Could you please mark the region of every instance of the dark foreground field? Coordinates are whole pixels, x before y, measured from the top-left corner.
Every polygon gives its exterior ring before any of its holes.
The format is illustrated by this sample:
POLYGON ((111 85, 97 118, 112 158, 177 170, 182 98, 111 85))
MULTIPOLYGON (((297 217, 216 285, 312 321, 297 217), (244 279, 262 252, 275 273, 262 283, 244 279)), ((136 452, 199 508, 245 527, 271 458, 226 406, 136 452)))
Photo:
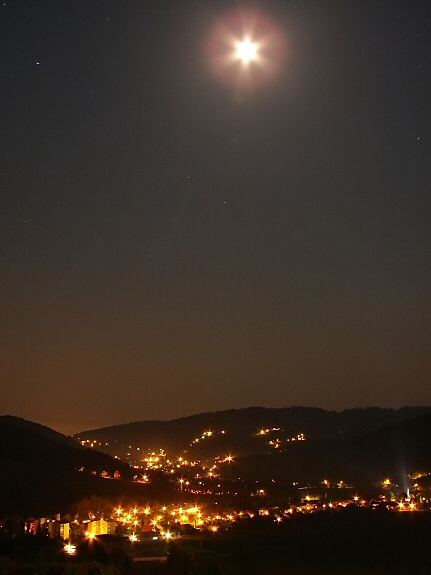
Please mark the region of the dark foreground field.
POLYGON ((316 515, 291 520, 285 524, 274 527, 241 527, 214 537, 200 537, 187 540, 180 540, 176 543, 188 557, 190 573, 253 575, 281 574, 304 575, 310 574, 377 575, 420 575, 431 574, 431 513, 392 513, 379 511, 366 513, 340 513, 316 515))

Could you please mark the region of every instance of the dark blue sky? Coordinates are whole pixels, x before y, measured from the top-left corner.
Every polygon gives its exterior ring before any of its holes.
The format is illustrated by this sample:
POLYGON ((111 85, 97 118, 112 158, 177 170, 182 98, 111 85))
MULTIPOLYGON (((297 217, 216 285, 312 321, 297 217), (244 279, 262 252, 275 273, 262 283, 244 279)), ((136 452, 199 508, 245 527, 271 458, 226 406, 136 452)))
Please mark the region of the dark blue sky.
POLYGON ((7 0, 0 6, 1 90, 0 220, 1 280, 1 412, 25 417, 67 432, 143 419, 165 419, 231 407, 309 405, 333 409, 370 405, 391 406, 431 404, 430 325, 431 6, 428 1, 297 0, 240 4, 222 1, 7 0), (207 46, 213 30, 235 9, 243 14, 245 6, 271 22, 284 41, 279 70, 264 86, 229 84, 212 69, 207 46))

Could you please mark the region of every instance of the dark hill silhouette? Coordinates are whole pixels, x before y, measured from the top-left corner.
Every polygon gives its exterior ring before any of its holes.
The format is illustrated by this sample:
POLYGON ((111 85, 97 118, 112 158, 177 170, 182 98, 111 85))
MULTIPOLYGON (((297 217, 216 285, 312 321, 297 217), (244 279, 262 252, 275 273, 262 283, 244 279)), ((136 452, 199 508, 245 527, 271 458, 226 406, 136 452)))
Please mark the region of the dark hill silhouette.
POLYGON ((12 416, 1 416, 0 421, 0 459, 12 462, 16 461, 20 462, 24 460, 29 464, 36 464, 40 466, 62 467, 63 469, 78 470, 83 467, 88 471, 100 472, 105 470, 112 474, 117 470, 121 470, 128 478, 133 475, 128 465, 117 461, 106 454, 83 447, 73 439, 44 426, 12 416))
POLYGON ((134 471, 126 464, 116 460, 106 454, 84 448, 73 439, 41 425, 11 416, 1 416, 0 421, 0 497, 0 518, 10 514, 37 515, 60 512, 67 509, 69 505, 93 494, 117 499, 123 494, 135 494, 145 486, 125 481, 104 479, 99 476, 103 470, 112 475, 117 470, 125 480, 133 477, 134 471))
MULTIPOLYGON (((405 491, 405 475, 418 471, 429 472, 431 463, 431 407, 408 407, 400 409, 369 408, 330 412, 321 409, 298 407, 276 409, 254 408, 200 414, 176 420, 139 422, 80 433, 81 440, 89 438, 103 445, 107 442, 112 455, 130 453, 140 458, 146 449, 166 449, 170 459, 186 451, 188 459, 211 460, 217 454, 233 454, 236 462, 223 465, 223 479, 243 480, 242 485, 254 486, 256 481, 283 488, 293 483, 321 485, 325 477, 333 482, 343 480, 360 488, 374 484, 389 475, 398 485, 397 491, 405 491), (299 433, 305 433, 306 441, 296 440, 299 433), (273 447, 276 439, 280 441, 278 448, 273 447), (269 431, 259 435, 261 429, 269 431)), ((5 495, 0 500, 0 517, 13 513, 38 516, 67 510, 71 504, 95 495, 117 502, 123 499, 147 500, 185 497, 186 493, 175 490, 176 481, 161 471, 152 473, 150 485, 130 481, 135 472, 129 465, 95 449, 84 448, 79 442, 40 425, 10 416, 2 416, 0 420, 0 493, 5 495), (119 471, 122 479, 104 479, 99 475, 105 470, 112 477, 113 471, 119 471)), ((244 490, 250 495, 250 486, 244 490)))
POLYGON ((356 486, 367 486, 381 482, 388 476, 394 482, 396 491, 407 491, 406 475, 417 472, 429 472, 431 468, 431 413, 426 413, 415 418, 397 422, 369 432, 352 436, 342 436, 332 439, 323 438, 296 444, 293 449, 276 455, 259 455, 249 456, 238 459, 235 471, 231 468, 231 476, 238 475, 246 479, 254 478, 260 481, 268 482, 275 477, 277 481, 288 483, 294 482, 319 485, 326 478, 330 478, 333 482, 343 480, 356 486))
POLYGON ((377 430, 386 426, 409 420, 431 412, 430 407, 406 407, 399 409, 388 409, 373 407, 361 409, 350 409, 338 412, 306 407, 271 408, 252 407, 199 414, 183 418, 166 421, 144 421, 81 432, 75 436, 81 440, 97 440, 101 445, 110 444, 101 448, 108 453, 133 462, 133 457, 137 458, 143 452, 164 449, 171 458, 187 453, 190 459, 208 460, 219 454, 232 453, 238 456, 265 454, 272 450, 267 440, 278 438, 284 441, 301 433, 306 434, 307 442, 323 441, 332 442, 341 438, 345 439, 377 430), (272 432, 266 437, 258 436, 258 430, 280 428, 280 431, 272 432), (202 440, 202 434, 207 430, 215 432, 211 438, 202 440), (139 446, 139 453, 135 452, 139 446), (198 442, 192 442, 200 438, 198 442))

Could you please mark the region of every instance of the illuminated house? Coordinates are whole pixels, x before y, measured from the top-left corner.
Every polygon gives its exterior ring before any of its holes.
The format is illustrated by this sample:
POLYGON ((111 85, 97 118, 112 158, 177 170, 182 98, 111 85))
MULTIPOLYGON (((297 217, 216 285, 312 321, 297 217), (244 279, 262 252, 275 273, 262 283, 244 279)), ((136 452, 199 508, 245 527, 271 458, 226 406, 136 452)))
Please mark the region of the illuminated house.
POLYGON ((71 536, 71 534, 70 523, 63 523, 61 524, 60 525, 60 536, 62 539, 67 541, 70 540, 71 536))
POLYGON ((97 520, 89 522, 86 526, 86 529, 89 535, 93 535, 95 536, 105 534, 115 534, 116 528, 116 523, 113 521, 108 521, 101 519, 102 520, 97 520))

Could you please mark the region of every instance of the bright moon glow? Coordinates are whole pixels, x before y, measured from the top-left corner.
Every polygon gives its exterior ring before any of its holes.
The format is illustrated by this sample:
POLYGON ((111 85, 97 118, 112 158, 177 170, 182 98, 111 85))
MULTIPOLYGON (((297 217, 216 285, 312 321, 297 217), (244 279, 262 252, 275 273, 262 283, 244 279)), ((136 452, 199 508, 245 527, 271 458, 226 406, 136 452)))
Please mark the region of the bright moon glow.
POLYGON ((209 33, 205 48, 209 62, 214 72, 224 83, 239 86, 243 88, 258 88, 266 86, 276 75, 283 65, 286 54, 286 48, 284 35, 276 23, 265 13, 252 10, 230 10, 225 13, 215 24, 209 33))
POLYGON ((257 48, 256 44, 248 40, 240 42, 237 49, 237 54, 238 58, 244 62, 249 62, 252 60, 256 59, 257 55, 257 48))

